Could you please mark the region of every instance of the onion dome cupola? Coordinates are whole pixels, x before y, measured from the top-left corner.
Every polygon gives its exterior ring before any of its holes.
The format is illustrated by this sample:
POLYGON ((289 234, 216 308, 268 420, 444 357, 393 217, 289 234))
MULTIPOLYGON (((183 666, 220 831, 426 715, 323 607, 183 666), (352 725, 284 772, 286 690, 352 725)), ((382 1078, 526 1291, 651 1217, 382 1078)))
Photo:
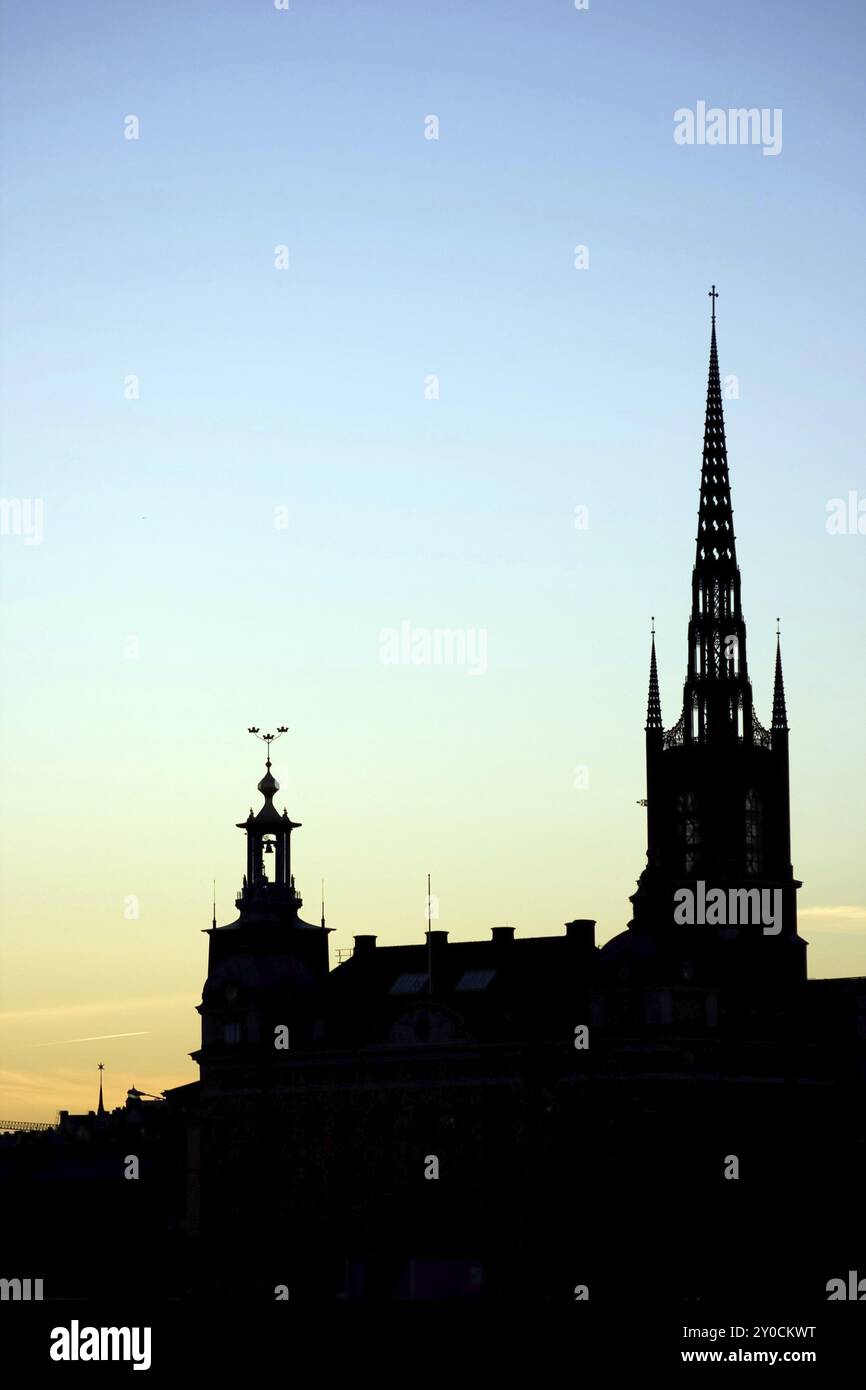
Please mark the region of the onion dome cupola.
POLYGON ((264 802, 256 814, 251 810, 246 820, 237 824, 247 835, 247 861, 243 884, 236 901, 242 923, 255 920, 278 921, 295 926, 306 926, 297 916, 303 900, 295 887, 291 858, 291 833, 302 824, 292 821, 285 810, 281 814, 273 803, 280 785, 272 772, 270 745, 288 730, 286 726, 280 726, 274 734, 261 734, 256 726, 248 730, 267 744, 266 772, 257 785, 264 802))

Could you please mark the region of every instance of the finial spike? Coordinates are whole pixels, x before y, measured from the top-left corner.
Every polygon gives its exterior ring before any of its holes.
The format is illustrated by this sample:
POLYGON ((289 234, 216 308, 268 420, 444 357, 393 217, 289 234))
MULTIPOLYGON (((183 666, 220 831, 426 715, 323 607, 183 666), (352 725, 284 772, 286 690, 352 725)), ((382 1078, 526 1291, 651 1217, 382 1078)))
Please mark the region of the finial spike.
POLYGON ((712 312, 712 324, 715 325, 715 302, 718 297, 718 293, 716 290, 715 284, 713 284, 710 291, 708 293, 711 298, 712 312))

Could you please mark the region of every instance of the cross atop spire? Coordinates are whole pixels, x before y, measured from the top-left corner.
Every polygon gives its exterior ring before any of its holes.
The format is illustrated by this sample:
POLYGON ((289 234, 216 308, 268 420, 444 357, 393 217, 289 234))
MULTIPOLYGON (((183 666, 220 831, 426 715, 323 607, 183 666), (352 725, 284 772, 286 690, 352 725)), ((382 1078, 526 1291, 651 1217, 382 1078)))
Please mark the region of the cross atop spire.
POLYGON ((715 325, 715 302, 718 297, 718 293, 714 284, 713 284, 710 291, 708 293, 712 303, 712 324, 715 325))

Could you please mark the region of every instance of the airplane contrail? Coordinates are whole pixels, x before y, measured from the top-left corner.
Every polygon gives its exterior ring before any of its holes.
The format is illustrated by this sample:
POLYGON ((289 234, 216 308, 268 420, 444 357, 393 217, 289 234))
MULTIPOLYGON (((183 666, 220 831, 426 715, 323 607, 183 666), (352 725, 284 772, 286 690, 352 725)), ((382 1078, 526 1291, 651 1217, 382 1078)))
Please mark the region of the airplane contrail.
POLYGON ((62 1045, 85 1042, 106 1040, 110 1039, 134 1036, 143 1036, 148 1034, 152 1030, 140 1030, 138 1031, 121 1033, 55 1041, 46 1043, 25 1045, 31 1047, 38 1047, 62 1045))

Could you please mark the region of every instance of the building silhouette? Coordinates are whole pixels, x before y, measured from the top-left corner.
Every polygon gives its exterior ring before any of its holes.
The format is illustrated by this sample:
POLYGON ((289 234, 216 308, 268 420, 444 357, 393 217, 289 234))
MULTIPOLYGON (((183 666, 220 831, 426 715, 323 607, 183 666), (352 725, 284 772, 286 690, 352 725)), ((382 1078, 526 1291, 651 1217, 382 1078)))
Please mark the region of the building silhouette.
MULTIPOLYGON (((151 1119, 153 1178, 161 1197, 140 1237, 140 1270, 158 1265, 177 1297, 271 1298, 282 1288, 296 1301, 438 1298, 568 1302, 584 1297, 608 1307, 788 1297, 806 1308, 824 1300, 826 1281, 862 1264, 866 979, 808 981, 805 942, 798 936, 790 835, 787 719, 779 639, 770 728, 760 725, 753 708, 724 433, 713 292, 709 377, 683 711, 673 729, 663 729, 653 636, 646 725, 647 851, 627 929, 599 948, 592 919, 577 918, 555 935, 518 938, 512 927, 494 927, 489 940, 451 942, 439 929, 415 943, 391 946, 359 933, 350 956, 329 969, 328 927, 302 921, 292 859, 293 820, 276 806, 268 734, 261 807, 242 822, 247 852, 236 921, 209 929, 197 1081, 169 1091, 151 1119), (712 892, 725 908, 693 922, 677 920, 682 901, 709 903, 712 892), (758 910, 773 902, 772 923, 758 910)), ((47 1165, 32 1161, 17 1173, 44 1194, 47 1165)), ((65 1195, 59 1228, 70 1225, 74 1172, 52 1189, 65 1195)), ((61 1264, 57 1281, 103 1277, 61 1264)))
POLYGON ((622 954, 647 970, 654 953, 679 954, 693 972, 699 969, 717 981, 730 977, 781 981, 806 979, 806 943, 797 935, 796 881, 791 861, 788 725, 778 631, 771 727, 765 729, 754 712, 735 538, 716 336, 715 289, 713 285, 711 339, 697 532, 682 711, 674 727, 663 729, 654 636, 652 640, 646 728, 647 863, 632 899, 635 936, 622 943, 622 954), (684 887, 694 892, 698 880, 724 893, 745 909, 767 900, 757 894, 778 894, 778 932, 765 933, 757 912, 743 912, 744 922, 706 922, 700 939, 676 932, 675 893, 684 887), (698 944, 701 964, 694 961, 698 944))
POLYGON ((382 947, 372 935, 357 935, 352 956, 329 971, 326 927, 304 923, 291 869, 291 819, 277 811, 269 757, 259 789, 265 804, 245 821, 247 860, 237 922, 209 931, 209 969, 203 993, 199 1083, 179 1096, 191 1116, 190 1213, 195 1229, 273 1238, 272 1262, 259 1262, 262 1280, 288 1281, 300 1296, 414 1297, 559 1296, 586 1280, 614 1288, 623 1277, 611 1251, 628 1250, 628 1267, 653 1255, 655 1287, 667 1297, 686 1297, 699 1263, 707 1289, 749 1279, 739 1246, 764 1215, 769 1192, 786 1217, 773 1239, 774 1278, 821 1279, 819 1249, 800 1218, 802 1164, 827 1172, 813 1137, 841 1133, 832 1166, 834 1197, 841 1200, 849 1167, 862 1155, 862 1135, 849 1136, 847 1101, 863 1080, 864 981, 806 982, 806 943, 798 936, 790 835, 787 717, 778 637, 771 728, 762 727, 753 709, 725 441, 713 292, 709 377, 683 711, 673 730, 663 728, 653 637, 647 719, 647 854, 627 930, 598 949, 591 919, 568 922, 564 935, 517 939, 513 928, 494 928, 489 941, 453 942, 437 929, 415 944, 382 947), (703 1209, 703 1236, 669 1251, 645 1191, 703 1209), (697 896, 700 882, 744 910, 739 917, 680 926, 674 896, 684 887, 697 896), (762 892, 781 908, 769 932, 758 912, 762 892), (714 1227, 720 1244, 708 1262, 702 1242, 714 1227), (730 1155, 746 1170, 740 1179, 723 1176, 730 1155))

